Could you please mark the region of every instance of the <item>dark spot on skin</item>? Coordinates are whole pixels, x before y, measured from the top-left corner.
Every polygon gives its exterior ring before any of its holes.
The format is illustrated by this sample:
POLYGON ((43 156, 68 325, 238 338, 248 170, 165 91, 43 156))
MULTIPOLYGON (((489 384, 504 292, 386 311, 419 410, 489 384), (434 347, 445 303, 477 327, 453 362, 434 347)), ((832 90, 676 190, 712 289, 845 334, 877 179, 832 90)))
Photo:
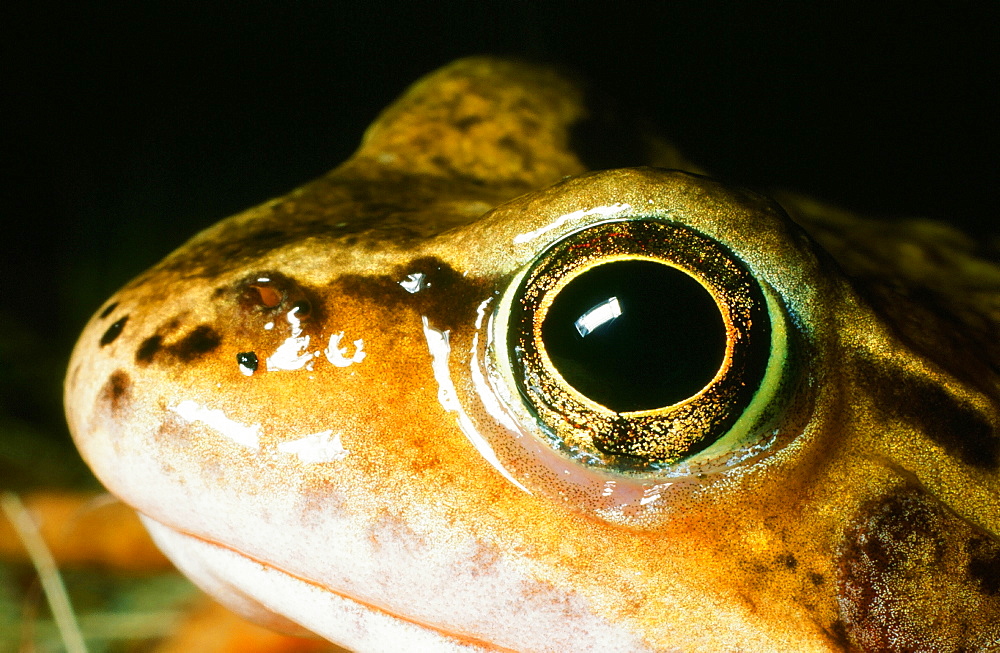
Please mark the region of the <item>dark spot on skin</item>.
POLYGON ((482 123, 485 119, 481 116, 467 116, 467 117, 453 121, 453 125, 459 132, 466 132, 474 125, 482 123))
POLYGON ((790 554, 786 554, 779 557, 779 563, 791 570, 797 569, 798 562, 794 555, 790 554))
POLYGON ((757 604, 749 594, 743 591, 739 591, 737 595, 743 602, 746 608, 752 613, 756 613, 758 610, 757 604))
POLYGON ((155 434, 155 438, 161 445, 165 446, 177 444, 184 445, 196 439, 192 424, 176 415, 171 412, 166 412, 163 417, 155 434))
POLYGON ((144 340, 136 351, 135 358, 137 364, 144 365, 149 364, 162 346, 163 337, 159 335, 155 335, 144 340))
POLYGON ((994 433, 991 427, 980 414, 970 407, 958 405, 948 417, 951 428, 943 428, 938 417, 930 417, 931 413, 927 412, 930 405, 940 405, 949 399, 943 390, 935 388, 923 397, 928 401, 924 405, 922 425, 929 438, 970 466, 984 470, 995 471, 1000 467, 1000 439, 994 433))
POLYGON ((121 333, 129 317, 126 315, 118 320, 108 327, 101 337, 99 342, 101 347, 106 346, 114 341, 121 333))
POLYGON ((157 334, 145 339, 140 345, 136 352, 135 359, 138 365, 147 365, 152 362, 154 358, 164 355, 185 363, 190 362, 212 351, 218 347, 222 340, 221 336, 208 325, 200 325, 173 344, 165 345, 163 335, 157 334))
POLYGON ((993 537, 953 513, 918 487, 903 487, 887 496, 864 505, 846 531, 838 560, 838 605, 852 642, 863 650, 900 652, 918 650, 976 650, 989 636, 990 624, 1000 623, 1000 597, 995 593, 1000 545, 993 537))
POLYGON ((457 164, 451 158, 441 155, 435 155, 430 158, 431 163, 438 167, 443 176, 451 178, 477 188, 484 188, 493 180, 472 174, 461 164, 457 164))
POLYGON ((117 302, 113 302, 106 307, 99 315, 99 319, 103 319, 107 317, 117 308, 118 304, 117 302))
MULTIPOLYGON (((510 110, 512 113, 523 114, 537 113, 537 110, 535 104, 529 97, 522 96, 517 98, 515 102, 511 105, 510 110)), ((563 72, 567 76, 572 73, 567 72, 563 72)))
POLYGON ((529 171, 534 170, 534 150, 525 144, 508 135, 503 137, 498 140, 497 145, 499 149, 503 149, 513 153, 521 159, 521 164, 523 169, 529 171))
POLYGON ((839 619, 832 624, 831 629, 827 632, 833 643, 837 645, 843 650, 848 651, 852 649, 849 635, 845 623, 839 619))
POLYGON ((985 418, 972 407, 952 397, 940 387, 922 379, 898 374, 894 371, 891 378, 874 365, 864 365, 858 377, 878 403, 880 410, 891 418, 911 423, 931 440, 946 450, 949 455, 956 457, 969 466, 986 471, 995 471, 1000 468, 1000 439, 985 418))
POLYGON ((214 350, 221 342, 221 336, 208 325, 200 325, 174 345, 169 347, 169 352, 184 362, 189 362, 214 350))
POLYGON ((438 154, 431 157, 431 162, 436 166, 442 169, 447 170, 451 169, 451 162, 448 158, 440 154, 438 154))
POLYGON ((825 583, 825 579, 823 575, 815 572, 810 572, 808 575, 809 580, 816 586, 820 586, 825 583))
POLYGON ((967 550, 969 557, 968 574, 977 581, 982 592, 994 596, 1000 595, 1000 547, 997 543, 983 537, 970 539, 967 543, 967 550))
POLYGON ((113 418, 118 417, 120 413, 127 405, 129 398, 129 391, 131 387, 131 380, 129 375, 123 370, 117 370, 110 375, 102 389, 100 395, 100 400, 110 406, 111 414, 113 418))
POLYGON ((359 275, 345 275, 333 281, 344 294, 372 301, 391 310, 403 306, 410 308, 420 315, 426 315, 435 329, 455 329, 474 324, 478 304, 489 295, 491 288, 488 283, 463 276, 447 264, 434 257, 423 257, 397 267, 393 274, 375 277, 359 275), (423 288, 411 294, 399 284, 411 274, 424 274, 423 288))
MULTIPOLYGON (((992 392, 992 386, 986 381, 992 373, 1000 372, 1000 341, 994 336, 995 326, 985 315, 973 315, 963 308, 964 303, 955 299, 953 291, 933 289, 917 284, 905 283, 891 275, 887 278, 884 273, 886 263, 877 267, 878 273, 862 273, 854 279, 856 288, 882 316, 905 345, 919 352, 968 384, 985 392, 992 392)), ((864 244, 852 243, 852 253, 870 264, 872 258, 864 253, 864 244)), ((930 254, 925 248, 922 253, 930 254)), ((838 256, 838 263, 844 257, 838 256)))
POLYGON ((258 358, 254 352, 241 352, 237 354, 237 361, 239 366, 249 369, 251 372, 255 372, 258 368, 258 358))

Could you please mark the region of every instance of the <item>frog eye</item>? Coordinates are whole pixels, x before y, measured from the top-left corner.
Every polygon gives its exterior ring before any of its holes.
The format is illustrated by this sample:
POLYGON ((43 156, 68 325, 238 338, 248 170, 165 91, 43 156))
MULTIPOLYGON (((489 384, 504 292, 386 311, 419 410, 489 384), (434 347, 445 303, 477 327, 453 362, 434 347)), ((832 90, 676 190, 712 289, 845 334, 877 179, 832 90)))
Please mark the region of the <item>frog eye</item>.
POLYGON ((552 243, 518 274, 507 289, 494 328, 495 358, 508 371, 525 413, 535 420, 544 440, 557 451, 588 464, 625 471, 656 471, 683 461, 720 456, 748 446, 772 414, 787 375, 787 335, 782 304, 772 289, 758 282, 745 264, 722 244, 682 224, 648 218, 602 222, 583 229, 552 243))

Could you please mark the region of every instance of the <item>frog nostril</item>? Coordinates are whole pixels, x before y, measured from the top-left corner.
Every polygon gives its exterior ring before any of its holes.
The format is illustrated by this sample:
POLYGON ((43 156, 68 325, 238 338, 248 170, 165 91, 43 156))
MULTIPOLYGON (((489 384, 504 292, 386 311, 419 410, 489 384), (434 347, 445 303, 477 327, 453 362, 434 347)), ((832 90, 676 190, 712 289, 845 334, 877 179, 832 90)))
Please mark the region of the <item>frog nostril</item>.
POLYGON ((276 271, 267 270, 251 273, 236 283, 236 292, 240 306, 250 313, 258 312, 266 314, 269 320, 271 315, 285 313, 291 310, 296 310, 297 317, 301 319, 311 314, 313 307, 305 292, 295 280, 284 274, 276 271))
POLYGON ((276 290, 275 288, 264 285, 253 285, 250 287, 258 293, 260 304, 267 308, 276 308, 281 302, 282 298, 281 293, 276 290))

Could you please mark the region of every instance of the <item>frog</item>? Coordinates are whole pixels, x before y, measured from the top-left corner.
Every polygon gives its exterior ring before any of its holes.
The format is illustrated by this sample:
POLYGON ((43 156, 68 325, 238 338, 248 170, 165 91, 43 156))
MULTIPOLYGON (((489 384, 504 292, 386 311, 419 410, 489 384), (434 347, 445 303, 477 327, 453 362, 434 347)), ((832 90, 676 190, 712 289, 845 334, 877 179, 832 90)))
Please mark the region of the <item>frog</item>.
POLYGON ((767 195, 712 179, 658 135, 642 135, 629 168, 594 164, 579 134, 596 133, 590 96, 579 81, 545 65, 475 56, 454 62, 417 82, 371 124, 354 156, 315 182, 210 226, 113 295, 88 322, 72 354, 65 383, 65 412, 78 449, 103 484, 138 512, 157 543, 180 570, 223 604, 274 629, 318 636, 353 651, 997 651, 1000 629, 1000 267, 978 255, 974 241, 951 227, 928 220, 879 221, 789 191, 767 195))

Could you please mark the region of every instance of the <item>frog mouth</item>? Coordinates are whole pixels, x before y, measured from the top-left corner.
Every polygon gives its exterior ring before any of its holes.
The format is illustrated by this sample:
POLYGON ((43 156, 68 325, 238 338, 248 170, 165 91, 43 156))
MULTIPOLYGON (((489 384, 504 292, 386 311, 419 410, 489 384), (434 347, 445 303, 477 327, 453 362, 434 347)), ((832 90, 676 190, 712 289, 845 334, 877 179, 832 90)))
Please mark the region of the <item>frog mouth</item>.
POLYGON ((464 636, 453 634, 439 628, 392 612, 384 608, 358 599, 344 592, 317 585, 281 569, 210 540, 175 530, 145 515, 139 516, 158 546, 182 573, 191 578, 204 590, 232 610, 262 624, 293 634, 316 635, 351 650, 419 650, 440 653, 494 653, 510 650, 464 636))

